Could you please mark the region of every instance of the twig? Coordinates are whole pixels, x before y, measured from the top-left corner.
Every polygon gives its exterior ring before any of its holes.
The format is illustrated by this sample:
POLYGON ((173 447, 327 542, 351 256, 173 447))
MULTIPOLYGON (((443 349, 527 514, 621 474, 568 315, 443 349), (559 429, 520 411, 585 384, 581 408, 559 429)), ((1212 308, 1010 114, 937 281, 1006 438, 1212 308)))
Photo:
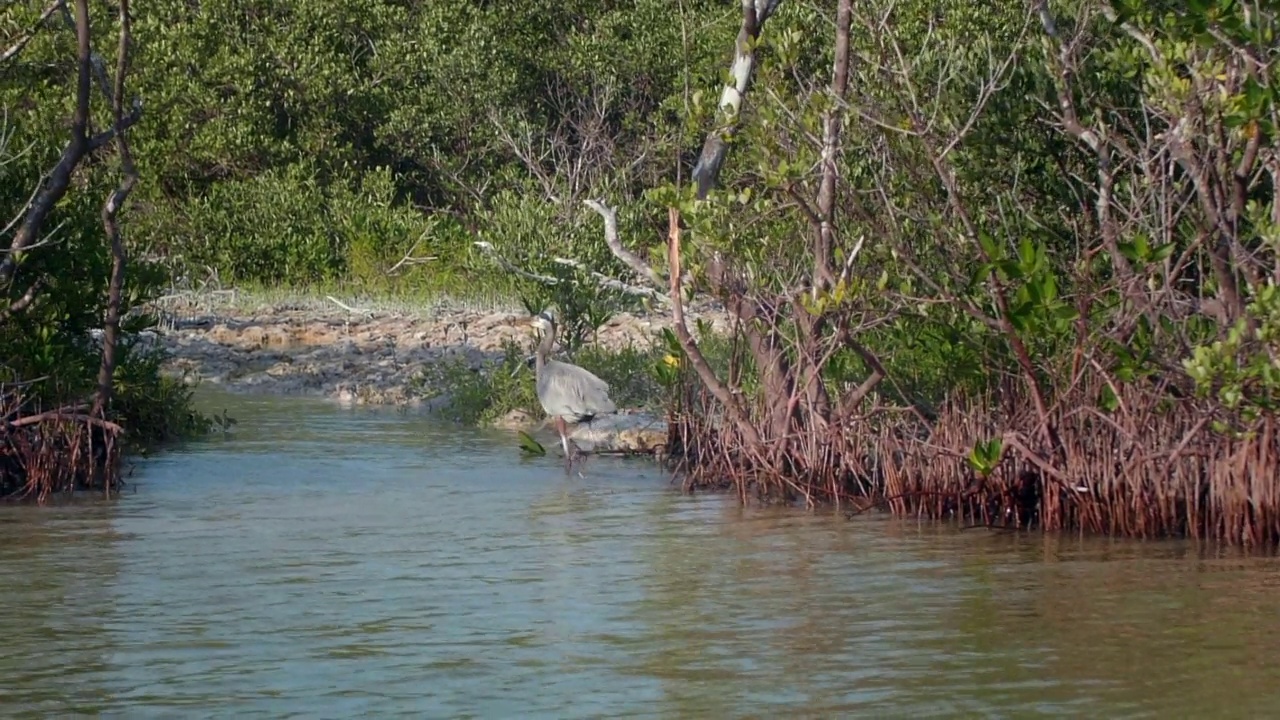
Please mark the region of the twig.
POLYGON ((348 312, 356 314, 362 314, 371 318, 375 311, 367 309, 362 309, 349 306, 330 295, 326 295, 326 299, 332 302, 348 312))

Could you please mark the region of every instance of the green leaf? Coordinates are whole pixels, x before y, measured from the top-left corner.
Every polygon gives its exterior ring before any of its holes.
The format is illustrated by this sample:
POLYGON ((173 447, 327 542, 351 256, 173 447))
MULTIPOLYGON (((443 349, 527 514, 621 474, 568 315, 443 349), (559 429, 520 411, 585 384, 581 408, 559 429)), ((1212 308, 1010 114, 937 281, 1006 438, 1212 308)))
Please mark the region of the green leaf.
POLYGON ((546 455, 546 449, 525 431, 518 431, 520 447, 523 452, 533 455, 542 456, 546 455))
POLYGON ((1119 399, 1114 392, 1109 384, 1102 387, 1099 405, 1107 412, 1114 412, 1119 406, 1119 399))

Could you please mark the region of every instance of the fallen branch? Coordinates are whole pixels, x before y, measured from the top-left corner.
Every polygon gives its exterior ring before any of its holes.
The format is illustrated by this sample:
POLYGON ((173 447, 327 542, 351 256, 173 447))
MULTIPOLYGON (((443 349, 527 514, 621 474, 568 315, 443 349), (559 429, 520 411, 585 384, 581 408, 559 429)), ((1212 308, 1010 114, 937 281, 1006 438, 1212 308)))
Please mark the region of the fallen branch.
POLYGON ((62 410, 55 410, 28 416, 7 422, 8 428, 17 428, 37 424, 48 421, 68 421, 81 422, 102 428, 116 434, 123 434, 124 430, 120 425, 88 414, 66 412, 62 410))
POLYGON ((502 257, 496 250, 491 243, 484 241, 474 241, 474 245, 487 253, 491 258, 502 266, 507 271, 524 278, 549 285, 555 285, 560 283, 559 279, 549 276, 536 274, 519 268, 502 257))
POLYGON ((567 258, 555 257, 552 262, 588 272, 589 276, 602 287, 629 295, 648 298, 664 304, 669 301, 666 295, 654 289, 630 285, 597 271, 591 270, 579 261, 567 258))
POLYGON ((661 275, 646 262, 623 246, 619 237, 616 210, 597 200, 585 200, 583 204, 600 214, 604 221, 606 243, 614 255, 641 277, 646 279, 656 288, 662 288, 665 283, 661 275))
MULTIPOLYGON (((599 286, 631 296, 648 298, 664 304, 668 301, 666 295, 653 289, 628 284, 599 272, 590 269, 582 262, 568 258, 556 257, 552 262, 585 271, 599 286)), ((546 285, 559 285, 563 280, 552 276, 534 273, 520 268, 500 255, 491 243, 484 241, 474 241, 474 245, 482 250, 509 273, 546 285)))
POLYGON ((349 306, 330 295, 326 295, 326 299, 347 311, 356 314, 361 314, 371 318, 375 311, 368 309, 362 309, 349 306))

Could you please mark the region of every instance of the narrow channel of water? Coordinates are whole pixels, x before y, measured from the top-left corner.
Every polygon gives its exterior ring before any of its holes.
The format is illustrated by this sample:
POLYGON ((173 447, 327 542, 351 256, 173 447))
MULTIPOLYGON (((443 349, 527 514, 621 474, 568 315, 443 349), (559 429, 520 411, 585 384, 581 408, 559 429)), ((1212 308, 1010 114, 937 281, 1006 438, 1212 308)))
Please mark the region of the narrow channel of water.
POLYGON ((238 418, 234 432, 141 461, 125 497, 42 508, 0 506, 0 716, 239 717, 880 717, 1060 715, 1074 717, 1275 717, 1280 709, 1280 560, 1207 555, 1186 544, 1046 538, 795 511, 742 509, 730 498, 680 495, 646 462, 592 459, 583 477, 567 477, 555 459, 522 460, 510 434, 462 429, 391 411, 343 410, 318 401, 213 395, 204 400, 238 418))

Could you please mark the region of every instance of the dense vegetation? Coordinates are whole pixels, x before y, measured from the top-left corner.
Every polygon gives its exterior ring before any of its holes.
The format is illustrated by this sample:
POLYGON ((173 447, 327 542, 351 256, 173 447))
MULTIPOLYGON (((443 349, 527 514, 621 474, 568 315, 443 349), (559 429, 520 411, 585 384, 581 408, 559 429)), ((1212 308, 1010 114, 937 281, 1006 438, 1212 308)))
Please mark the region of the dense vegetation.
POLYGON ((160 355, 138 333, 151 322, 138 308, 168 283, 163 269, 135 262, 129 272, 122 218, 138 180, 127 136, 141 115, 128 94, 129 41, 128 4, 122 1, 115 18, 84 1, 58 1, 37 7, 7 2, 0 27, 4 40, 0 66, 0 212, 4 241, 0 248, 0 496, 45 496, 51 491, 81 487, 112 489, 118 484, 120 450, 201 431, 206 421, 188 408, 189 391, 159 376, 160 355))
MULTIPOLYGON (((137 9, 130 86, 146 109, 129 136, 140 179, 121 222, 134 258, 122 310, 140 304, 162 285, 345 283, 369 289, 518 295, 533 309, 553 302, 565 312, 574 350, 607 315, 638 302, 673 313, 676 329, 656 352, 618 367, 646 367, 668 400, 691 481, 814 501, 887 502, 901 512, 1145 534, 1174 532, 1252 542, 1280 539, 1277 435, 1280 205, 1275 9, 1241 0, 1191 2, 808 0, 468 3, 314 0, 283 4, 247 0, 155 1, 137 9), (679 317, 690 296, 718 299, 739 324, 711 353, 679 317)), ((111 257, 96 210, 120 169, 108 153, 87 164, 59 214, 68 251, 30 253, 60 285, 42 310, 8 318, 0 328, 15 379, 49 374, 46 346, 83 359, 57 392, 80 393, 94 363, 83 332, 100 324, 111 257)), ((29 44, 5 62, 0 102, 7 114, 4 208, 18 208, 65 144, 75 36, 61 20, 7 4, 5 38, 38 28, 29 44)), ((505 401, 464 414, 472 417, 530 403, 514 383, 505 401)), ((458 383, 485 396, 509 371, 458 383)), ((26 291, 19 282, 5 287, 10 302, 26 291)))

